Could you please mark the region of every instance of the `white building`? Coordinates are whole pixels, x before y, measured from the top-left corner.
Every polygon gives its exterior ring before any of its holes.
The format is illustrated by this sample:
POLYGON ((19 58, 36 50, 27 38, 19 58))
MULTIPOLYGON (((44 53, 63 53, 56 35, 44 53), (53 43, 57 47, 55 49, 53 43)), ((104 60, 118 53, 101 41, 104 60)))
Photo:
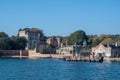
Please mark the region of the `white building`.
POLYGON ((56 53, 59 54, 73 54, 73 46, 68 46, 66 47, 62 47, 56 50, 56 53))
POLYGON ((108 45, 106 45, 106 46, 100 43, 100 44, 95 47, 92 48, 92 53, 94 56, 95 57, 99 56, 97 57, 101 56, 106 57, 111 57, 111 47, 108 45))

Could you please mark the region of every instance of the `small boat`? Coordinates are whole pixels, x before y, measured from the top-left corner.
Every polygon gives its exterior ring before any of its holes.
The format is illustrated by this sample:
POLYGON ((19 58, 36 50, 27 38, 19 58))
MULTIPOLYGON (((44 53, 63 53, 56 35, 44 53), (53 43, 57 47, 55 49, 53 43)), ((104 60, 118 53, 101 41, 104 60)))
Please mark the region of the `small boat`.
POLYGON ((65 60, 65 58, 63 57, 59 57, 59 60, 65 60))

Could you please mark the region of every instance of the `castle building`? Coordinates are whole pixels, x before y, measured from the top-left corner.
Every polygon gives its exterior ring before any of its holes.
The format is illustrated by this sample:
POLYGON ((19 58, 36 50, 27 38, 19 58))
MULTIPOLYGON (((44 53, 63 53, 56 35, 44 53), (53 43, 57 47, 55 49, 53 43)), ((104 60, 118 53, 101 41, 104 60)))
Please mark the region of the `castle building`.
POLYGON ((27 39, 27 43, 26 50, 34 50, 39 51, 40 49, 40 39, 42 31, 36 28, 27 28, 19 30, 19 37, 25 37, 27 39))

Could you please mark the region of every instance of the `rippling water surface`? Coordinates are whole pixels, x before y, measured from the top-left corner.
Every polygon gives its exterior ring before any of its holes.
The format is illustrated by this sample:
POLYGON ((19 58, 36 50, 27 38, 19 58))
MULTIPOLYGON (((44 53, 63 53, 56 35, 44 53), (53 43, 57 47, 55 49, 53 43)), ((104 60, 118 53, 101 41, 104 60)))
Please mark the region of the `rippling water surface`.
POLYGON ((106 62, 100 63, 80 62, 68 62, 60 60, 54 59, 22 59, 4 58, 0 58, 0 80, 120 80, 120 62, 106 62))

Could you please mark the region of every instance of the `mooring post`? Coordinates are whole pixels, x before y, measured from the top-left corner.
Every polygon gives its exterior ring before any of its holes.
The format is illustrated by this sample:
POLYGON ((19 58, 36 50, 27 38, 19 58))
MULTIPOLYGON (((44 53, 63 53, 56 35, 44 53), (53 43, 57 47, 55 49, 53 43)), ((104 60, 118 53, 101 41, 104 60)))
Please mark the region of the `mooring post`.
POLYGON ((22 50, 20 50, 20 57, 22 57, 22 50))

